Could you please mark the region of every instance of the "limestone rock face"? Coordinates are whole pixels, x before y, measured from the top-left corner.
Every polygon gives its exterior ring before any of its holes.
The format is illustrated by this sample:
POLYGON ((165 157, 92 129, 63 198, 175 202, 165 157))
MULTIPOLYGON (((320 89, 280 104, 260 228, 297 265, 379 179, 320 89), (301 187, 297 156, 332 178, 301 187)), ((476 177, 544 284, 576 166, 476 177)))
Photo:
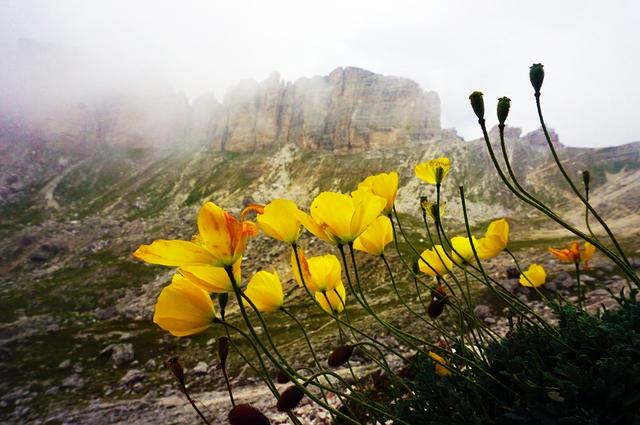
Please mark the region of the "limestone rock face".
POLYGON ((222 105, 223 113, 218 116, 224 123, 216 126, 217 130, 212 141, 214 148, 231 151, 244 151, 278 147, 289 142, 304 148, 336 150, 365 150, 370 148, 405 145, 412 142, 431 138, 440 133, 440 101, 436 92, 426 92, 416 83, 407 79, 379 75, 360 68, 338 68, 325 77, 302 78, 292 83, 285 83, 276 72, 261 83, 246 81, 228 90, 222 105))

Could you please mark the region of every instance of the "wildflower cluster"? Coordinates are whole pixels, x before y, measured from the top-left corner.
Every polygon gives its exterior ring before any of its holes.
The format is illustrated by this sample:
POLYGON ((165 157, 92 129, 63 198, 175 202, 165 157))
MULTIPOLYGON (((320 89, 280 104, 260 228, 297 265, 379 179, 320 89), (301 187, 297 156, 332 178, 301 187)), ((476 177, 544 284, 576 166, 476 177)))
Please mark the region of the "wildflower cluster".
MULTIPOLYGON (((482 285, 521 321, 541 329, 553 339, 554 331, 547 320, 506 290, 484 270, 483 262, 506 252, 520 270, 518 260, 509 249, 510 225, 505 217, 491 221, 482 234, 473 234, 467 216, 463 186, 459 188, 465 226, 464 232, 450 237, 442 185, 452 170, 452 160, 443 156, 415 165, 415 176, 428 188, 431 195, 421 197, 416 206, 422 213, 427 244, 418 247, 405 231, 395 206, 399 179, 396 171, 366 177, 351 193, 322 192, 313 199, 308 210, 287 199, 275 199, 265 205, 250 204, 237 217, 212 202, 203 204, 197 215, 198 233, 190 240, 157 240, 136 250, 133 256, 145 262, 177 268, 170 284, 161 291, 156 304, 153 321, 176 337, 201 333, 213 326, 221 326, 232 338, 244 338, 261 360, 253 366, 275 397, 277 409, 288 413, 293 423, 301 423, 292 411, 306 395, 329 412, 336 421, 358 424, 375 418, 396 423, 410 423, 394 414, 395 406, 411 392, 400 370, 389 367, 388 359, 393 358, 408 367, 414 354, 426 359, 438 380, 455 376, 469 380, 468 371, 490 370, 485 349, 503 337, 475 316, 471 285, 482 285), (327 367, 321 361, 302 324, 288 309, 282 280, 273 267, 258 271, 243 283, 242 258, 256 253, 246 252, 247 240, 260 232, 285 245, 290 252, 290 272, 309 305, 330 316, 335 323, 341 342, 327 357, 327 367), (354 251, 360 251, 378 259, 380 268, 386 271, 386 280, 409 315, 436 337, 412 333, 379 314, 370 303, 354 251), (315 363, 313 368, 297 369, 272 340, 264 315, 281 313, 296 324, 315 363), (391 382, 392 394, 384 401, 366 396, 361 379, 348 364, 355 350, 378 366, 391 382), (421 306, 417 309, 405 300, 410 295, 398 290, 398 267, 392 267, 386 254, 392 242, 403 269, 402 274, 412 276, 421 306), (402 352, 367 329, 360 329, 347 315, 350 309, 363 311, 407 350, 402 352), (325 254, 309 257, 299 239, 304 230, 325 243, 325 254), (245 325, 242 329, 225 321, 226 302, 231 296, 235 299, 245 325), (277 382, 291 382, 284 391, 278 390, 272 378, 273 370, 277 371, 277 382), (351 381, 332 369, 348 365, 351 381), (458 327, 445 326, 445 312, 458 323, 458 327), (340 407, 329 401, 328 392, 336 395, 340 407), (399 239, 409 247, 410 252, 400 249, 399 239), (424 301, 420 291, 429 291, 424 301)), ((560 261, 574 264, 578 283, 578 307, 582 309, 583 295, 580 284, 580 270, 587 267, 591 258, 598 249, 626 272, 630 269, 628 261, 613 237, 614 251, 592 234, 588 235, 562 219, 520 185, 512 171, 504 144, 504 126, 510 107, 509 98, 500 98, 497 108, 501 142, 506 168, 497 161, 486 131, 482 93, 476 91, 469 97, 484 135, 491 158, 503 182, 522 201, 546 215, 585 241, 582 246, 577 241, 562 249, 548 248, 560 261)), ((260 411, 246 404, 235 405, 224 365, 227 353, 221 359, 233 407, 229 415, 231 424, 270 423, 260 411)), ((547 275, 542 265, 531 262, 526 270, 520 271, 519 284, 539 293, 549 304, 558 303, 542 293, 547 275)), ((531 69, 538 107, 543 76, 541 65, 531 69)), ((578 193, 589 213, 608 229, 583 195, 578 193)), ((629 273, 631 283, 638 285, 637 275, 629 273)))

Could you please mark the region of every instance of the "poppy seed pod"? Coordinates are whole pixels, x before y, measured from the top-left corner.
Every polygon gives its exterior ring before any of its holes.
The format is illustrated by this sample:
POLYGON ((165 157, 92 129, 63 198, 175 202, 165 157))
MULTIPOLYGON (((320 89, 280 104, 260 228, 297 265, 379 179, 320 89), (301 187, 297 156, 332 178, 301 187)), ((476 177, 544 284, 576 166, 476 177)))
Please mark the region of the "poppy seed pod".
POLYGON ((166 362, 167 366, 171 372, 182 386, 186 385, 185 384, 184 375, 184 370, 179 361, 177 357, 172 357, 166 362))
POLYGON ((530 81, 535 91, 535 94, 539 94, 544 78, 544 70, 542 64, 533 64, 530 68, 530 74, 529 72, 530 81))
POLYGON ((338 367, 344 364, 349 360, 353 353, 355 347, 352 345, 343 345, 338 347, 332 352, 328 358, 328 365, 331 367, 338 367))
POLYGON ((287 412, 297 407, 300 402, 304 396, 304 392, 298 386, 292 385, 285 390, 281 395, 280 400, 278 401, 276 406, 278 411, 283 412, 287 412))
POLYGON ((505 122, 508 116, 510 107, 510 99, 506 97, 502 97, 498 99, 497 108, 497 115, 499 123, 499 124, 504 125, 505 122))
POLYGON ((270 420, 257 409, 247 404, 238 404, 228 413, 228 419, 231 425, 270 425, 270 420))
POLYGON ((226 362, 229 350, 229 338, 227 337, 219 337, 217 341, 218 343, 218 352, 220 363, 220 368, 224 369, 226 366, 226 362))
POLYGON ((475 113, 479 120, 484 120, 484 108, 483 93, 479 91, 474 91, 469 97, 471 105, 475 113))

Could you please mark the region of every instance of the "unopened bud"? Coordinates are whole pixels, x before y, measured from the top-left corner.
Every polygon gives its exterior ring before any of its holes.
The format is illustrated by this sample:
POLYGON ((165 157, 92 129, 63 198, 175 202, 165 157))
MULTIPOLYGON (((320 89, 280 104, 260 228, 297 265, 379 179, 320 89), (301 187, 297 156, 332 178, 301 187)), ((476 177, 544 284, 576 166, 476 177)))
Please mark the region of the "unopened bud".
POLYGON ((427 312, 430 318, 436 318, 440 316, 442 314, 447 301, 446 299, 438 300, 440 299, 433 299, 429 304, 427 310, 427 312))
POLYGON ((412 266, 412 270, 414 275, 418 275, 420 271, 419 265, 419 261, 417 260, 413 262, 412 266))
POLYGON ((510 107, 510 99, 506 97, 502 97, 498 99, 497 108, 497 115, 499 123, 499 124, 504 125, 505 122, 508 116, 510 107))
POLYGON ((472 108, 479 120, 484 120, 484 110, 483 93, 478 91, 474 91, 469 97, 472 108))
POLYGON ((184 370, 179 361, 177 357, 173 357, 168 360, 166 364, 169 369, 176 379, 177 379, 181 386, 185 386, 184 370))
POLYGON ((220 361, 220 368, 226 368, 226 363, 229 350, 229 337, 219 337, 217 341, 219 359, 220 361))
POLYGON ((530 81, 534 89, 536 94, 539 94, 544 78, 544 70, 542 64, 533 64, 530 68, 530 74, 529 72, 530 81))
POLYGON ((218 296, 218 301, 220 309, 220 313, 223 321, 225 317, 225 309, 229 299, 229 294, 225 292, 226 293, 220 293, 218 296))
POLYGON ((588 170, 584 170, 582 173, 582 175, 584 186, 587 191, 589 191, 590 183, 590 173, 588 170))
POLYGON ((238 404, 228 413, 228 420, 231 425, 270 425, 270 422, 266 416, 262 414, 259 410, 247 404, 238 404))
POLYGON ((291 410, 298 406, 298 405, 304 396, 304 392, 298 386, 292 385, 285 390, 281 395, 280 400, 278 401, 276 406, 278 411, 282 412, 286 412, 291 410))
POLYGON ((276 373, 276 380, 278 383, 283 384, 289 382, 290 380, 289 376, 281 369, 279 369, 276 373))
POLYGON ((331 367, 338 367, 344 364, 349 360, 353 353, 354 349, 354 345, 344 345, 338 347, 332 352, 328 358, 328 365, 331 367))

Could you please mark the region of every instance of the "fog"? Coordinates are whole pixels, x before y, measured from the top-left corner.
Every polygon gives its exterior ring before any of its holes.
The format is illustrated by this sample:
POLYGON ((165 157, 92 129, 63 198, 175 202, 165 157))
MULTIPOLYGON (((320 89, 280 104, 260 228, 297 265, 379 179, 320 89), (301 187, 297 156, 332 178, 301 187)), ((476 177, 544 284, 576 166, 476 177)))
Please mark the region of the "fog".
POLYGON ((443 127, 453 127, 468 140, 480 136, 467 101, 469 92, 482 89, 491 112, 496 98, 507 94, 513 101, 509 122, 528 131, 538 127, 527 70, 533 62, 544 62, 547 76, 542 92, 548 124, 558 130, 562 143, 572 146, 609 146, 640 140, 640 86, 637 82, 640 59, 637 43, 640 38, 640 4, 632 1, 591 2, 581 1, 492 2, 462 1, 277 1, 111 1, 69 0, 57 1, 1 0, 0 5, 0 105, 26 115, 42 113, 61 104, 122 92, 141 91, 163 87, 186 95, 190 100, 211 90, 221 100, 226 88, 245 78, 264 79, 275 69, 288 81, 304 76, 325 75, 338 66, 357 66, 379 73, 410 78, 441 95, 443 127))

